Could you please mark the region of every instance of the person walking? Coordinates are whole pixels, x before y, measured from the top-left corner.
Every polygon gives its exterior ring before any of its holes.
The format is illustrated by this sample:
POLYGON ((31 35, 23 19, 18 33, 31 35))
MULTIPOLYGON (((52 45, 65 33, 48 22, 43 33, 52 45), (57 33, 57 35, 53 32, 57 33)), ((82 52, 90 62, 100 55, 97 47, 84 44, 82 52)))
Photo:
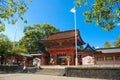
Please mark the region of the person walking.
POLYGON ((26 61, 24 59, 23 64, 23 72, 27 71, 26 70, 26 61))
POLYGON ((37 65, 38 71, 40 69, 41 59, 38 59, 37 61, 37 65))

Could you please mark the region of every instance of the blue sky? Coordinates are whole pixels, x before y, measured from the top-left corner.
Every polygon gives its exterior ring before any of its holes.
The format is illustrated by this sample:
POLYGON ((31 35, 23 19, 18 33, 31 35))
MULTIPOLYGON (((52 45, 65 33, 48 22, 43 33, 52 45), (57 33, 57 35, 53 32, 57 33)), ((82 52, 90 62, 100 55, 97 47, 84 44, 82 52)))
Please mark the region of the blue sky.
MULTIPOLYGON (((28 23, 26 24, 21 21, 18 21, 18 28, 16 36, 16 41, 20 40, 23 35, 24 35, 23 32, 24 26, 36 24, 39 24, 48 23, 54 26, 60 30, 61 31, 70 30, 74 29, 74 14, 70 12, 70 9, 74 7, 74 0, 33 0, 33 2, 29 4, 28 3, 29 8, 27 12, 25 13, 24 18, 26 18, 28 21, 28 23)), ((117 26, 116 28, 109 32, 105 32, 99 27, 94 23, 91 24, 85 23, 84 22, 85 17, 83 16, 83 12, 87 10, 87 7, 83 6, 84 7, 77 7, 76 11, 78 12, 76 13, 77 19, 77 29, 79 29, 80 33, 81 36, 84 41, 84 42, 88 43, 92 46, 99 47, 103 47, 103 46, 106 41, 110 41, 111 42, 115 41, 118 36, 120 36, 120 26, 117 26)), ((10 39, 10 40, 14 41, 15 30, 15 26, 17 25, 11 25, 6 23, 6 31, 4 32, 10 39)))

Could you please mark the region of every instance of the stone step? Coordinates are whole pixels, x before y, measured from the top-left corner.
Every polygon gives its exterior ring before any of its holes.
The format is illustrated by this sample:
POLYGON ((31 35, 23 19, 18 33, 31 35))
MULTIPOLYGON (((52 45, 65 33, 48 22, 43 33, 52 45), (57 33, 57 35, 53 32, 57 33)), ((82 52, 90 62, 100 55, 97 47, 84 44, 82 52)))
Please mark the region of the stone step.
POLYGON ((40 69, 42 70, 37 70, 36 74, 49 75, 60 76, 64 76, 65 72, 65 70, 63 69, 40 69))

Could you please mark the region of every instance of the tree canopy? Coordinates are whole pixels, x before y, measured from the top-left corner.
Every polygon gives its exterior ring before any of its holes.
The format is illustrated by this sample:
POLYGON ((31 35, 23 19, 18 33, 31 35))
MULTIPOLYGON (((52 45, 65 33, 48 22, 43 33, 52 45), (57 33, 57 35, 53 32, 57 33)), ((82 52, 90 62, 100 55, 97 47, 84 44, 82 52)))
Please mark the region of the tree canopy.
POLYGON ((19 45, 19 42, 15 42, 15 46, 13 47, 11 51, 12 55, 20 55, 22 53, 26 53, 27 54, 28 53, 26 48, 23 46, 19 45))
POLYGON ((2 34, 0 34, 0 56, 4 56, 9 55, 9 54, 12 49, 12 44, 8 37, 6 35, 2 34))
POLYGON ((109 42, 105 42, 104 47, 105 48, 110 48, 111 46, 109 42))
MULTIPOLYGON (((28 10, 28 9, 27 5, 24 0, 0 0, 0 32, 4 30, 5 30, 5 26, 4 21, 8 21, 6 22, 14 24, 18 21, 19 18, 25 22, 26 24, 27 22, 28 21, 23 18, 24 13, 28 10)), ((30 2, 33 0, 29 0, 30 2)))
POLYGON ((45 50, 44 49, 44 48, 42 44, 40 44, 39 40, 42 39, 43 39, 47 38, 50 34, 54 32, 58 32, 59 30, 53 26, 49 24, 35 24, 31 26, 28 26, 24 27, 24 32, 25 36, 21 38, 23 39, 20 40, 20 45, 25 46, 27 48, 28 52, 33 53, 35 51, 45 50))
POLYGON ((109 31, 115 28, 117 25, 118 24, 120 23, 120 0, 77 0, 76 3, 77 6, 83 6, 81 5, 86 4, 88 8, 88 9, 85 13, 84 11, 84 16, 86 16, 85 22, 90 23, 94 22, 99 26, 103 28, 104 30, 109 31))
POLYGON ((115 47, 120 47, 120 36, 119 36, 114 44, 115 47))

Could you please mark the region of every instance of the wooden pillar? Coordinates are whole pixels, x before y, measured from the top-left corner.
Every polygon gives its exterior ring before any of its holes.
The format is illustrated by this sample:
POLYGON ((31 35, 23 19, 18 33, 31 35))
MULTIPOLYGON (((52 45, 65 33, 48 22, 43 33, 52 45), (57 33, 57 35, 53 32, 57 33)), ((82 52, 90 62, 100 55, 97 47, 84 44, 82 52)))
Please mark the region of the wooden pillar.
POLYGON ((41 57, 41 65, 45 65, 45 56, 43 54, 41 57))
POLYGON ((113 58, 113 64, 116 64, 116 60, 114 55, 113 58))
POLYGON ((75 52, 72 48, 71 52, 72 60, 71 61, 71 65, 74 65, 75 63, 75 52))
POLYGON ((55 55, 55 59, 54 62, 55 60, 55 65, 57 65, 57 54, 55 52, 54 57, 55 55))
POLYGON ((106 64, 106 58, 105 60, 106 56, 102 56, 104 57, 104 63, 102 64, 106 64))

